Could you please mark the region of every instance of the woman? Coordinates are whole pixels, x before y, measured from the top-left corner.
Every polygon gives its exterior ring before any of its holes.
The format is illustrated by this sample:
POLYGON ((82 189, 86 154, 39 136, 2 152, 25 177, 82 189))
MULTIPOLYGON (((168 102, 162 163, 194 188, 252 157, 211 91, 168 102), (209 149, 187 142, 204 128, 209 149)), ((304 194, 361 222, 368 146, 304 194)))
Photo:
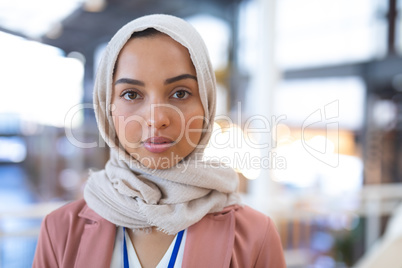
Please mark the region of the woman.
POLYGON ((33 267, 272 267, 276 268, 285 267, 284 257, 278 235, 272 221, 264 215, 246 206, 242 206, 236 193, 238 178, 233 170, 217 163, 202 162, 202 153, 210 137, 215 113, 215 79, 206 48, 200 36, 191 25, 181 19, 167 15, 150 15, 132 21, 119 30, 109 43, 99 67, 95 83, 94 101, 99 131, 109 146, 111 155, 104 170, 92 173, 85 187, 84 199, 73 202, 48 215, 43 221, 33 267))

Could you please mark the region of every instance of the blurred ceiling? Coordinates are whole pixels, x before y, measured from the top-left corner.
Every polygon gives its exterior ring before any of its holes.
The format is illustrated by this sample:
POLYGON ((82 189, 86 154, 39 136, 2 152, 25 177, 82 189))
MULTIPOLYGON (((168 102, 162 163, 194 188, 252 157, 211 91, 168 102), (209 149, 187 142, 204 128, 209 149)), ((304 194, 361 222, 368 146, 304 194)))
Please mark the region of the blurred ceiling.
MULTIPOLYGON (((39 38, 40 42, 60 48, 66 52, 77 51, 89 56, 100 43, 107 42, 118 29, 128 22, 138 17, 148 14, 161 13, 175 15, 183 18, 199 14, 208 14, 222 19, 232 24, 236 18, 237 6, 243 0, 168 0, 84 0, 71 14, 66 16, 61 22, 53 23, 53 28, 39 38)), ((0 16, 0 30, 14 34, 30 38, 21 31, 5 27, 0 16)), ((27 26, 34 22, 25 15, 25 22, 27 26)), ((41 8, 46 10, 46 6, 41 8)))
POLYGON ((88 49, 92 50, 93 47, 102 42, 108 41, 115 32, 122 26, 128 22, 138 17, 148 14, 159 13, 175 15, 181 17, 186 17, 202 13, 210 14, 229 21, 233 15, 232 10, 232 6, 240 1, 237 0, 205 0, 201 1, 193 0, 171 0, 167 1, 161 0, 108 0, 104 10, 97 12, 90 12, 86 11, 82 8, 77 10, 62 23, 62 34, 58 39, 43 38, 43 42, 61 48, 66 52, 73 51, 80 51, 88 49))

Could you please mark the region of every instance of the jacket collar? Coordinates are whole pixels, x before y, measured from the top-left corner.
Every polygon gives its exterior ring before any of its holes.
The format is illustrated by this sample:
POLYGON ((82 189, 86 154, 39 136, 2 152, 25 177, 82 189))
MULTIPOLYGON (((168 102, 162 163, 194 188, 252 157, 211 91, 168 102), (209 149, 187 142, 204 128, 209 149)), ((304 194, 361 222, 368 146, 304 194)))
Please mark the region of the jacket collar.
POLYGON ((110 267, 113 251, 116 232, 116 226, 112 223, 104 219, 94 211, 85 205, 78 215, 80 217, 86 219, 86 223, 80 241, 75 267, 110 267))
POLYGON ((183 259, 183 267, 229 267, 234 246, 235 232, 235 211, 241 206, 235 205, 226 208, 220 212, 206 215, 203 219, 188 228, 186 243, 183 259))
POLYGON ((100 222, 98 221, 104 220, 100 215, 95 212, 95 211, 88 207, 88 205, 85 205, 79 213, 78 216, 95 222, 100 222))

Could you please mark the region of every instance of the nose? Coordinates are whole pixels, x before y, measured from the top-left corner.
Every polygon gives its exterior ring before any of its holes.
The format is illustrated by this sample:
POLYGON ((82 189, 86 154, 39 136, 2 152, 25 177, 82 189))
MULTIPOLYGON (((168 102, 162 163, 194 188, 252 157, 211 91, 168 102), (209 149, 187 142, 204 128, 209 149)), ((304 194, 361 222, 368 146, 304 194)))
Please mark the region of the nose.
POLYGON ((162 129, 167 128, 170 124, 170 118, 169 114, 168 109, 162 105, 159 105, 155 104, 157 105, 152 105, 151 108, 150 113, 147 120, 147 125, 154 128, 158 129, 162 129))

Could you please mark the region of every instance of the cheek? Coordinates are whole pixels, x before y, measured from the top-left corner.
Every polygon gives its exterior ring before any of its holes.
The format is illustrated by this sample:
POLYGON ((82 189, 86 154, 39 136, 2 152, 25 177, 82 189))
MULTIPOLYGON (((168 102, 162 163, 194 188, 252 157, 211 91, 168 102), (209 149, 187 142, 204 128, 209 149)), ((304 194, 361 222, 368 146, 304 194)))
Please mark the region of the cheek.
POLYGON ((129 143, 136 143, 140 142, 143 138, 143 125, 142 121, 144 120, 138 120, 141 118, 137 118, 132 116, 127 117, 122 115, 112 115, 115 129, 120 142, 124 145, 124 144, 129 143))
POLYGON ((198 144, 200 138, 202 134, 202 132, 204 121, 203 110, 201 109, 190 116, 186 117, 186 136, 190 139, 192 143, 198 144))
POLYGON ((204 117, 200 115, 199 115, 192 117, 187 120, 187 129, 196 130, 201 130, 203 126, 204 121, 204 117))

